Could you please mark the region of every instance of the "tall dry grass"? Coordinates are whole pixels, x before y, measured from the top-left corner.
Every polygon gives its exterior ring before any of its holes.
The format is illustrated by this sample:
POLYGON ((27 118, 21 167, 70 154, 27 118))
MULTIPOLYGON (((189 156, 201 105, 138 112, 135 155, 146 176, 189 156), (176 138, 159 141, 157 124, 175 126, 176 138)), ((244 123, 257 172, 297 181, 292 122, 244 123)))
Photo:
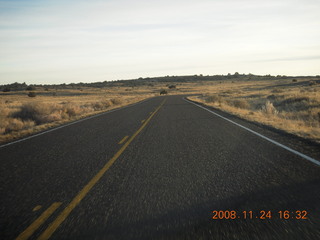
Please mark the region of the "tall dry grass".
POLYGON ((37 93, 37 97, 31 98, 24 93, 19 92, 7 94, 0 95, 0 143, 4 143, 25 136, 56 126, 85 117, 120 107, 140 101, 155 95, 149 91, 140 91, 136 90, 128 92, 121 88, 114 89, 89 89, 85 91, 74 91, 64 90, 56 91, 52 95, 37 93))
POLYGON ((320 142, 320 86, 319 81, 313 81, 311 85, 309 80, 299 79, 299 78, 294 81, 290 79, 286 80, 270 81, 256 81, 228 82, 220 84, 214 84, 208 85, 206 89, 202 89, 203 95, 196 97, 190 97, 190 99, 222 110, 239 116, 248 120, 265 124, 305 138, 311 139, 320 142))
POLYGON ((153 83, 145 86, 125 87, 119 86, 99 89, 95 88, 71 89, 36 91, 36 97, 31 98, 27 96, 26 92, 4 93, 0 95, 0 143, 8 141, 74 120, 130 104, 159 94, 160 89, 165 89, 170 94, 202 94, 198 97, 190 97, 191 99, 237 115, 248 120, 262 123, 307 138, 320 142, 320 79, 306 79, 302 78, 262 80, 253 77, 246 79, 232 79, 220 81, 208 81, 153 83), (175 85, 176 88, 169 89, 169 85, 175 85))

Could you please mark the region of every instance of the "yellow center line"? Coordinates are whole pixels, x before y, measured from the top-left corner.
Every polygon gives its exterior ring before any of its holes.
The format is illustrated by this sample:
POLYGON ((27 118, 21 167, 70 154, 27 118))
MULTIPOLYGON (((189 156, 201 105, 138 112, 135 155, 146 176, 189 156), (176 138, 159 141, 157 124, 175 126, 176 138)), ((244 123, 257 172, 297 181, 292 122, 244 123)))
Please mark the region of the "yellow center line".
POLYGON ((62 203, 60 202, 55 202, 45 211, 24 231, 15 239, 18 240, 25 240, 27 239, 41 226, 54 212, 62 203))
POLYGON ((118 142, 119 145, 123 144, 125 142, 129 136, 125 136, 120 142, 118 142))
POLYGON ((145 127, 150 121, 152 118, 159 110, 163 105, 165 103, 166 99, 164 99, 164 100, 148 119, 143 124, 129 139, 120 149, 104 166, 87 184, 74 198, 70 203, 60 214, 49 226, 39 237, 38 240, 45 240, 50 238, 51 236, 72 211, 81 201, 88 193, 92 188, 101 178, 104 174, 113 164, 135 138, 145 127))

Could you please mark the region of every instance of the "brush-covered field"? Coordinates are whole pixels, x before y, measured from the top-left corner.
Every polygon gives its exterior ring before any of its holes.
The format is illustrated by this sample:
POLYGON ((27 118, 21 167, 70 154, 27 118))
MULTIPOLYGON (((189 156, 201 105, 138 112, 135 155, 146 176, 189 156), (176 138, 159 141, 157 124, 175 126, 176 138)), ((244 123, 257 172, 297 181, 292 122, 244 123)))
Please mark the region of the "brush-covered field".
POLYGON ((37 88, 32 92, 36 97, 29 97, 27 91, 11 91, 7 93, 1 93, 0 98, 0 143, 3 143, 26 136, 69 122, 124 106, 135 103, 154 96, 153 89, 149 88, 139 89, 120 87, 107 88, 109 89, 97 88, 71 89, 45 89, 37 88))
POLYGON ((216 82, 204 84, 201 95, 196 97, 190 97, 189 99, 217 108, 236 115, 242 118, 267 125, 309 139, 320 142, 320 78, 289 78, 287 79, 259 80, 252 79, 248 80, 231 80, 220 82, 216 82))
POLYGON ((195 76, 185 77, 166 77, 158 79, 148 79, 119 82, 107 87, 72 87, 68 86, 56 88, 52 88, 37 86, 31 92, 26 90, 5 92, 0 92, 0 144, 42 131, 46 129, 85 117, 138 102, 151 97, 158 96, 161 91, 165 90, 169 95, 184 94, 199 94, 188 99, 208 105, 236 115, 242 118, 267 125, 309 139, 320 142, 320 77, 305 77, 266 77, 247 75, 234 76, 234 75, 209 77, 211 76, 195 76))

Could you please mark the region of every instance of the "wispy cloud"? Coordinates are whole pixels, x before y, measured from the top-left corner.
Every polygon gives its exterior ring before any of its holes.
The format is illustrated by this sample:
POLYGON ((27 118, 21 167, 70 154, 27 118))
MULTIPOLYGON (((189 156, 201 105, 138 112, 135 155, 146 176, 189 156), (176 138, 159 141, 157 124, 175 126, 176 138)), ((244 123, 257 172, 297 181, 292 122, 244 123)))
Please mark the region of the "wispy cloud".
MULTIPOLYGON (((267 59, 263 59, 259 61, 263 62, 278 62, 295 61, 301 61, 316 60, 320 60, 320 55, 316 55, 318 56, 306 56, 290 57, 281 58, 267 59)), ((258 61, 260 60, 256 60, 254 61, 258 61)))
POLYGON ((40 1, 12 0, 0 1, 0 50, 2 56, 0 60, 0 83, 16 81, 45 82, 48 78, 49 82, 99 81, 153 75, 202 74, 218 74, 236 71, 243 72, 302 75, 319 74, 320 58, 320 48, 318 42, 320 38, 320 2, 316 0, 297 1, 297 0, 270 1, 254 0, 201 0, 197 1, 189 0, 142 0, 138 1, 122 0, 64 1, 60 0, 40 1), (298 64, 305 67, 293 68, 292 64, 298 64), (301 64, 306 61, 310 64, 301 64))

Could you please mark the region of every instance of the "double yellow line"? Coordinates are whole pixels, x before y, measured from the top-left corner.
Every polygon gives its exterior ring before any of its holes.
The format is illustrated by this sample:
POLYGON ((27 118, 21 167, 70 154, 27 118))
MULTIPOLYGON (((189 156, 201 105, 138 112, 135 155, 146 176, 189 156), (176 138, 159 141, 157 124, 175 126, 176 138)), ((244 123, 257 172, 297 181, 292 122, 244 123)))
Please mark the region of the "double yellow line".
POLYGON ((45 222, 54 212, 62 203, 60 202, 55 202, 36 219, 31 225, 16 238, 16 240, 25 240, 27 239, 45 222))
MULTIPOLYGON (((129 145, 135 138, 146 126, 163 105, 166 100, 165 98, 162 102, 149 117, 147 120, 145 120, 141 126, 129 139, 120 149, 103 167, 84 187, 73 199, 58 216, 48 227, 38 238, 38 240, 44 240, 49 239, 56 230, 63 222, 88 193, 93 187, 101 178, 105 173, 113 164, 125 150, 129 145)), ((29 226, 29 227, 35 224, 36 221, 29 226)), ((32 231, 31 236, 36 229, 32 231)), ((27 228, 23 233, 29 229, 27 228)), ((44 223, 42 221, 38 223, 44 223)), ((28 235, 31 233, 29 231, 28 235)))

